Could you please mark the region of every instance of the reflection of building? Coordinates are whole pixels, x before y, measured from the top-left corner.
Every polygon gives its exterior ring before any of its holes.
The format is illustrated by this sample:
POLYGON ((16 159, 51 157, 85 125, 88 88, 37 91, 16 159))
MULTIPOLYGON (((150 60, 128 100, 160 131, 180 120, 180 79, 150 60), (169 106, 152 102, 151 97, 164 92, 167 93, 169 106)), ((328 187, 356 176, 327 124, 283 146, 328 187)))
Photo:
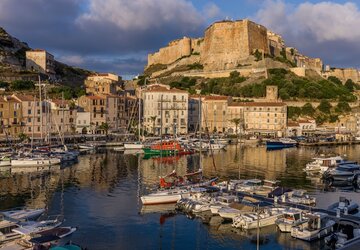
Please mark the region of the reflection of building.
POLYGON ((46 51, 45 50, 41 50, 37 49, 39 50, 34 50, 26 51, 26 69, 32 71, 34 71, 52 76, 56 74, 54 69, 55 65, 54 56, 46 51))
POLYGON ((151 133, 159 134, 162 126, 162 134, 186 134, 188 130, 187 126, 188 118, 188 93, 189 92, 177 89, 170 89, 169 87, 157 85, 149 85, 147 89, 143 91, 142 96, 143 94, 143 123, 146 130, 151 133))

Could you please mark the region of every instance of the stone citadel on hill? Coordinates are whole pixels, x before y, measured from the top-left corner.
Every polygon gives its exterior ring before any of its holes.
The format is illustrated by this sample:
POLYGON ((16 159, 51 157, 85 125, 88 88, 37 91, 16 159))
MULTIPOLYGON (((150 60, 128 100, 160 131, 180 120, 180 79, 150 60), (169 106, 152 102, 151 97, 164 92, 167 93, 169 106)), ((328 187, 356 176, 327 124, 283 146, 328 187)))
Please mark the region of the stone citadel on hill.
POLYGON ((359 72, 355 69, 330 69, 330 67, 324 67, 321 58, 311 58, 301 54, 294 48, 290 47, 286 47, 285 43, 281 36, 272 32, 265 27, 246 19, 233 21, 228 20, 216 22, 209 26, 205 31, 204 37, 195 39, 186 37, 172 41, 165 47, 154 53, 148 55, 148 63, 145 69, 150 69, 157 65, 162 65, 161 69, 151 75, 153 77, 158 77, 180 66, 196 64, 201 67, 191 73, 183 74, 190 76, 197 76, 213 77, 226 76, 220 72, 225 71, 237 70, 243 75, 247 76, 258 72, 267 68, 284 67, 288 68, 296 74, 301 76, 305 76, 305 69, 313 70, 324 77, 335 76, 344 81, 351 79, 355 82, 360 81, 359 72), (282 64, 277 60, 270 60, 279 58, 284 59, 282 64))

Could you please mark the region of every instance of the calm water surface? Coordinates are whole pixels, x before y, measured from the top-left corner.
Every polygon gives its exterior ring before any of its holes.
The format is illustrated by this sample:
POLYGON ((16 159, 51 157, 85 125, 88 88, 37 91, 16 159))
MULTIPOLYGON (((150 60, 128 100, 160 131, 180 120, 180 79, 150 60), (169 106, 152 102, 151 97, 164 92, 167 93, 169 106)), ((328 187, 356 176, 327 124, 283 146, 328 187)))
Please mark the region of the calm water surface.
MULTIPOLYGON (((199 155, 153 159, 144 159, 140 156, 110 151, 81 156, 77 164, 67 167, 57 167, 40 171, 28 168, 11 171, 4 169, 0 172, 0 210, 25 205, 32 207, 48 207, 48 214, 65 214, 65 225, 78 226, 78 231, 67 239, 92 249, 256 249, 256 245, 253 241, 256 231, 245 232, 231 228, 231 224, 224 224, 219 227, 212 227, 202 223, 200 219, 190 219, 183 214, 150 213, 148 208, 142 208, 139 196, 156 186, 159 176, 169 173, 174 169, 181 175, 199 168, 199 155)), ((265 147, 237 146, 229 146, 226 151, 215 153, 214 157, 203 155, 201 160, 204 174, 208 177, 217 176, 224 180, 232 178, 260 178, 280 180, 283 186, 306 189, 318 197, 318 207, 325 207, 338 200, 339 195, 343 194, 360 203, 360 194, 353 191, 336 190, 331 192, 325 192, 324 186, 319 179, 308 179, 302 169, 311 158, 321 153, 329 153, 346 154, 348 159, 360 161, 360 145, 325 148, 297 148, 274 151, 266 151, 265 147)), ((266 235, 269 240, 266 244, 261 245, 259 249, 319 249, 321 245, 320 241, 310 244, 293 239, 287 234, 278 233, 275 226, 261 229, 261 235, 266 235)))

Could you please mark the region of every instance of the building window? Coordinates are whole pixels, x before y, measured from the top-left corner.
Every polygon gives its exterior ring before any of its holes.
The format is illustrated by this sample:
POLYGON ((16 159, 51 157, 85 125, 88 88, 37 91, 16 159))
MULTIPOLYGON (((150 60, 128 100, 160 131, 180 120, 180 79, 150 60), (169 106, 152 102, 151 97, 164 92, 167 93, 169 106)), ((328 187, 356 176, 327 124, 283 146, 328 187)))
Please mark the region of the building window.
POLYGON ((31 113, 31 109, 29 109, 28 112, 29 116, 31 113))
POLYGON ((40 132, 40 127, 37 127, 37 131, 40 132))
POLYGON ((41 109, 37 110, 37 114, 39 115, 40 114, 40 110, 41 109))
POLYGON ((17 116, 17 112, 15 110, 14 112, 14 116, 16 117, 17 116))
POLYGON ((37 121, 40 122, 40 117, 39 118, 38 116, 37 121))
POLYGON ((28 118, 28 122, 31 123, 31 118, 28 118))
POLYGON ((28 132, 31 132, 31 127, 28 127, 28 132))

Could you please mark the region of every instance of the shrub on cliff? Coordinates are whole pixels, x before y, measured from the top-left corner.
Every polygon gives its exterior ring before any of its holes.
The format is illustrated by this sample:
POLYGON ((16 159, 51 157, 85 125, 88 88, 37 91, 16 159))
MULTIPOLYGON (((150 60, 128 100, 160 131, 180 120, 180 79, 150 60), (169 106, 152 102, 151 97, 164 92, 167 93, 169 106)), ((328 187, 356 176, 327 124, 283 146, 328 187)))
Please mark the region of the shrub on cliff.
POLYGON ((18 91, 27 90, 31 90, 35 88, 35 84, 31 81, 19 80, 15 80, 17 81, 13 81, 10 85, 11 90, 18 91))
POLYGON ((323 113, 330 113, 330 110, 332 106, 331 105, 327 100, 322 100, 320 103, 319 107, 318 105, 318 110, 319 110, 323 113))

